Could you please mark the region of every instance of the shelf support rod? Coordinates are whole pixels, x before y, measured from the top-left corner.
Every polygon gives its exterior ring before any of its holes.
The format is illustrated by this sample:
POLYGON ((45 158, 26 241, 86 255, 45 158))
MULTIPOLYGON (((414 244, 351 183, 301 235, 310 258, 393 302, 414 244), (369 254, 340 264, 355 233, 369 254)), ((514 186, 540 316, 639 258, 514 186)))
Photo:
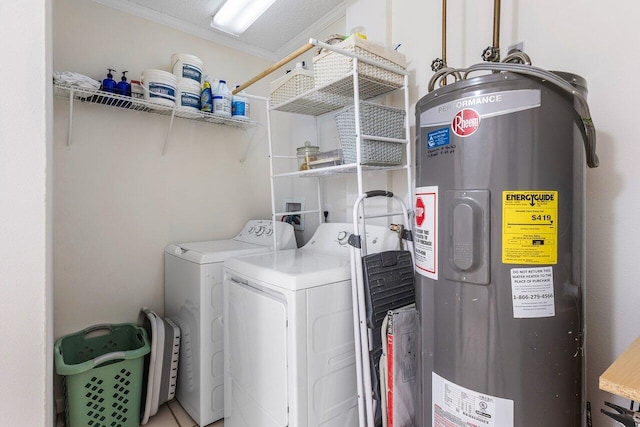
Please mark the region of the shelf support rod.
POLYGON ((255 76, 232 91, 234 95, 241 91, 250 86, 259 80, 265 77, 281 67, 287 63, 301 55, 314 47, 314 44, 308 43, 303 46, 282 59, 262 72, 255 76))
MULTIPOLYGON (((414 204, 413 200, 414 196, 413 179, 413 159, 410 141, 411 137, 410 132, 411 131, 409 113, 410 109, 409 88, 409 75, 404 75, 404 96, 405 118, 405 137, 409 142, 405 147, 406 170, 407 186, 407 205, 410 218, 413 218, 413 214, 414 204)), ((407 228, 413 229, 412 224, 406 224, 407 228)), ((418 134, 420 130, 416 130, 416 134, 418 134)))
POLYGON ((267 126, 269 163, 270 177, 271 205, 271 209, 273 226, 274 231, 273 236, 273 250, 276 251, 277 249, 277 233, 275 232, 276 228, 275 189, 274 176, 273 153, 273 147, 270 112, 270 100, 266 98, 265 102, 267 126))
POLYGON ((67 147, 70 147, 72 142, 72 137, 73 115, 74 94, 74 90, 72 88, 69 92, 69 109, 68 128, 67 147))
POLYGON ((324 210, 322 194, 321 180, 320 177, 317 177, 317 192, 318 214, 318 225, 322 224, 324 219, 323 212, 324 210))
POLYGON ((175 107, 172 111, 168 130, 165 139, 163 147, 162 155, 165 156, 167 151, 168 145, 169 140, 175 116, 175 107))
MULTIPOLYGON (((368 332, 364 321, 366 314, 360 308, 364 306, 358 302, 358 309, 354 304, 354 317, 359 320, 354 322, 356 342, 356 357, 359 403, 358 408, 359 410, 360 426, 372 427, 374 425, 373 412, 371 398, 371 385, 370 366, 368 357, 363 357, 364 349, 368 349, 367 345, 368 341, 367 338, 368 332)), ((354 56, 353 63, 353 83, 354 105, 354 116, 356 147, 356 169, 358 192, 358 198, 362 197, 363 191, 361 136, 361 127, 359 81, 359 58, 354 56)), ((366 226, 364 220, 360 226, 361 230, 354 229, 354 233, 366 236, 366 226)), ((352 274, 353 286, 359 290, 356 298, 360 299, 363 295, 360 292, 360 287, 363 284, 357 283, 352 274)), ((359 208, 360 216, 365 217, 364 204, 360 204, 359 208)), ((363 246, 362 249, 366 254, 366 237, 362 242, 363 246)), ((353 264, 360 264, 352 259, 353 264)))

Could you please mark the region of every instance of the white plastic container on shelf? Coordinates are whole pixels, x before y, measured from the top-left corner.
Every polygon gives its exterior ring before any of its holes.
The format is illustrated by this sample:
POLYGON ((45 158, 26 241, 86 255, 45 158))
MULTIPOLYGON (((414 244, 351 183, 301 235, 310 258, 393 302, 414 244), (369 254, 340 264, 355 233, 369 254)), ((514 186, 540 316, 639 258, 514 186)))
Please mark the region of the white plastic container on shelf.
POLYGON ((145 95, 144 89, 141 85, 141 84, 140 80, 131 80, 130 82, 131 84, 132 98, 139 99, 144 99, 145 95))
POLYGON ((141 85, 144 91, 144 99, 155 103, 171 107, 175 106, 177 83, 177 78, 172 74, 161 70, 153 69, 147 69, 142 72, 141 79, 141 85))
POLYGON ((228 88, 225 80, 219 80, 217 84, 212 88, 213 96, 213 113, 219 115, 227 117, 231 117, 231 109, 232 97, 231 93, 228 88))
POLYGON ((171 58, 171 68, 174 75, 178 78, 191 79, 201 85, 202 77, 203 63, 201 59, 193 55, 182 53, 174 53, 171 58))
POLYGON ((200 103, 201 87, 199 83, 194 80, 185 78, 178 78, 176 105, 184 110, 196 112, 200 112, 200 103))
MULTIPOLYGON (((243 120, 250 120, 250 104, 248 100, 244 91, 240 91, 240 92, 232 96, 232 117, 243 120)), ((235 87, 236 89, 241 85, 236 85, 235 87)))

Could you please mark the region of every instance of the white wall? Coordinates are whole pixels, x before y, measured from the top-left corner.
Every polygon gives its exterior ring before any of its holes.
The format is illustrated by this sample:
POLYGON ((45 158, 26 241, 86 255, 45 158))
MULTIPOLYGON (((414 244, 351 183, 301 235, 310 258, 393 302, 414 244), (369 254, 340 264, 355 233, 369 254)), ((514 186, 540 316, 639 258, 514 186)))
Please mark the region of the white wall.
POLYGON ((52 335, 51 206, 51 140, 52 128, 50 67, 51 27, 51 2, 46 0, 29 0, 21 2, 0 2, 0 50, 10 62, 0 68, 0 218, 0 240, 4 243, 0 249, 0 310, 3 325, 0 329, 0 362, 4 369, 0 394, 0 415, 3 425, 49 426, 53 420, 52 369, 53 340, 52 335))
MULTIPOLYGON (((638 336, 636 325, 640 322, 640 311, 635 308, 637 281, 632 267, 636 262, 637 247, 640 231, 636 217, 640 204, 634 183, 640 182, 640 170, 635 163, 640 154, 640 146, 634 143, 635 71, 640 64, 640 58, 636 55, 637 19, 640 14, 640 3, 627 1, 623 7, 613 7, 597 0, 559 2, 548 0, 532 2, 505 0, 502 4, 501 44, 504 53, 509 45, 524 40, 524 50, 532 57, 534 65, 553 70, 571 71, 586 77, 589 87, 589 101, 598 136, 598 152, 602 166, 587 172, 587 318, 588 398, 592 403, 594 426, 614 426, 614 422, 599 413, 604 400, 622 402, 610 394, 598 390, 598 378, 615 358, 638 336)), ((411 61, 411 105, 426 94, 427 83, 432 74, 430 67, 431 60, 440 56, 440 2, 425 3, 412 0, 393 0, 392 29, 393 43, 402 43, 402 49, 411 61)), ((449 1, 448 61, 450 66, 460 67, 479 62, 482 50, 491 43, 493 1, 449 1)))
POLYGON ((636 307, 634 297, 638 295, 636 274, 632 267, 637 263, 637 242, 640 237, 640 229, 636 214, 640 206, 635 185, 640 181, 640 171, 636 161, 640 156, 634 124, 636 70, 640 64, 640 58, 637 54, 637 18, 640 14, 640 2, 626 2, 619 8, 595 0, 555 2, 540 0, 534 8, 532 3, 520 1, 517 26, 519 37, 538 65, 546 68, 572 71, 586 77, 589 88, 589 103, 598 135, 599 168, 589 171, 587 178, 587 260, 588 396, 594 406, 594 425, 616 425, 613 421, 602 415, 599 410, 604 400, 616 401, 612 395, 598 390, 598 378, 621 352, 639 335, 637 326, 640 322, 640 312, 636 307), (610 65, 604 65, 598 58, 611 59, 610 65))
MULTIPOLYGON (((172 130, 166 155, 161 153, 169 122, 169 117, 74 102, 72 146, 67 147, 69 101, 56 97, 54 150, 55 170, 55 336, 61 336, 100 322, 135 322, 141 306, 148 306, 161 315, 164 311, 163 248, 169 243, 232 237, 248 219, 270 217, 266 126, 246 130, 176 119, 172 130), (246 161, 240 162, 248 149, 246 161)), ((171 54, 178 52, 192 53, 204 61, 206 71, 214 78, 225 78, 229 83, 244 82, 271 64, 266 61, 89 1, 79 0, 58 0, 54 6, 54 69, 75 71, 102 80, 108 67, 128 71, 131 78, 138 79, 142 70, 148 68, 169 69, 171 54)), ((263 102, 253 101, 252 117, 264 123, 265 111, 263 102)), ((250 88, 249 93, 264 95, 268 93, 267 83, 261 82, 250 88)))

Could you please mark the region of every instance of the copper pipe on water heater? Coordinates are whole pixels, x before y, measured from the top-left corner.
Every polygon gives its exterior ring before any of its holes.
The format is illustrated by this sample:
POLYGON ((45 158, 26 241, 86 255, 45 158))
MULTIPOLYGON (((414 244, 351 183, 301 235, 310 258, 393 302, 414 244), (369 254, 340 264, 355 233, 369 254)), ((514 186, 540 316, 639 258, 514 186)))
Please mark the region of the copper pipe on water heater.
POLYGON ((488 47, 483 51, 481 56, 484 61, 491 62, 500 62, 499 40, 500 36, 500 4, 501 0, 494 0, 494 6, 493 29, 493 45, 488 47))
POLYGON ((501 0, 494 0, 494 6, 493 29, 493 46, 499 53, 500 33, 500 18, 501 0))
POLYGON ((442 55, 443 67, 447 67, 446 50, 446 46, 447 40, 446 42, 447 14, 447 0, 442 0, 442 55))
MULTIPOLYGON (((442 19, 441 24, 442 34, 442 57, 434 59, 431 64, 431 69, 436 74, 432 77, 439 81, 441 86, 444 86, 448 83, 446 77, 441 77, 448 75, 447 54, 447 0, 442 0, 442 19)), ((493 45, 488 47, 483 51, 481 56, 485 61, 492 62, 500 62, 500 56, 499 47, 500 39, 500 18, 501 0, 494 0, 493 31, 493 45)))
MULTIPOLYGON (((494 0, 493 29, 493 42, 492 47, 498 57, 494 59, 499 61, 500 30, 501 10, 501 0, 494 0)), ((447 40, 447 0, 442 0, 442 64, 443 68, 447 68, 447 46, 446 48, 447 40)))

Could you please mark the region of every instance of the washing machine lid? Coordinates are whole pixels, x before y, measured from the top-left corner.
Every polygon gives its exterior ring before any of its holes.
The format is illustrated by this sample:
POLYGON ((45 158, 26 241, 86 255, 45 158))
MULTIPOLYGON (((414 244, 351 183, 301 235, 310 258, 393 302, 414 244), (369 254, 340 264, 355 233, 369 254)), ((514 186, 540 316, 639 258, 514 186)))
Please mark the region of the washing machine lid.
POLYGON ((253 254, 253 253, 270 252, 274 242, 273 234, 276 233, 278 249, 295 249, 297 245, 292 224, 276 222, 274 227, 272 220, 249 220, 237 236, 231 239, 174 244, 168 245, 165 249, 165 253, 199 264, 222 262, 229 257, 253 254))
POLYGON ((171 255, 199 264, 205 264, 221 262, 232 256, 238 256, 270 251, 272 247, 239 241, 234 239, 229 240, 222 240, 174 244, 168 245, 165 249, 165 253, 171 255))
POLYGON ((349 256, 334 255, 314 252, 302 249, 297 249, 230 258, 226 260, 224 265, 227 272, 238 278, 258 283, 277 289, 296 291, 351 279, 350 260, 349 256))

